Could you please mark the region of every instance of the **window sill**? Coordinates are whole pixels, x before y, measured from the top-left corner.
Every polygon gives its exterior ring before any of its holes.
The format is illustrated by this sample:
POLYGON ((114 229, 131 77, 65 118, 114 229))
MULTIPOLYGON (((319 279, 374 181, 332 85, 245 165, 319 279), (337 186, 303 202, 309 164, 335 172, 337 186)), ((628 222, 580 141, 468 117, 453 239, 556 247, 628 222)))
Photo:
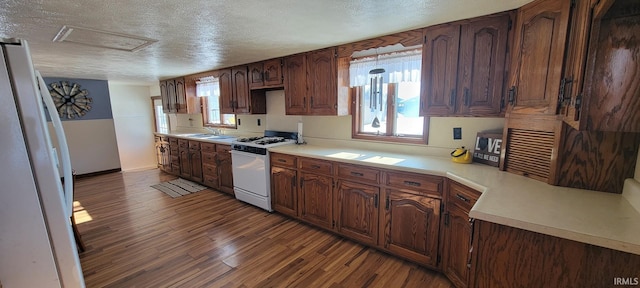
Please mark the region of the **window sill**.
POLYGON ((368 140, 373 141, 386 142, 397 143, 418 144, 427 145, 427 140, 424 136, 420 138, 416 137, 415 138, 411 137, 384 136, 379 135, 365 134, 352 134, 352 139, 368 140))

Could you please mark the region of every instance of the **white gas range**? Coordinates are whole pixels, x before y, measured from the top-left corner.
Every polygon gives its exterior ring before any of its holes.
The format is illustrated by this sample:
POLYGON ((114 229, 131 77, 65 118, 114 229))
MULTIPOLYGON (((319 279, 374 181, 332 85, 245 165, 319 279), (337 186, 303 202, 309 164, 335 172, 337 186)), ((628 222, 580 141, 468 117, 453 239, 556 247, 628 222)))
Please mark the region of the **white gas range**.
POLYGON ((239 200, 248 203, 266 210, 272 212, 271 203, 270 169, 268 148, 283 145, 296 144, 296 133, 290 132, 281 132, 266 130, 265 137, 239 138, 232 143, 232 167, 235 197, 239 200))

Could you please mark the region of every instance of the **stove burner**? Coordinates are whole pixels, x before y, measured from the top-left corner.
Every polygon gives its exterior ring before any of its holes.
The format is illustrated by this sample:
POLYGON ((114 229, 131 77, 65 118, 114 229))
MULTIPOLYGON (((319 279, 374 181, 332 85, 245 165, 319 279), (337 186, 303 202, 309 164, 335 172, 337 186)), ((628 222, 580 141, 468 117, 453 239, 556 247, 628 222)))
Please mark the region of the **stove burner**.
POLYGON ((285 138, 281 137, 265 137, 253 142, 256 144, 262 145, 266 145, 276 143, 284 142, 286 141, 285 138))
POLYGON ((253 142, 257 140, 259 140, 264 138, 266 137, 260 136, 256 137, 240 138, 236 139, 237 142, 253 142))

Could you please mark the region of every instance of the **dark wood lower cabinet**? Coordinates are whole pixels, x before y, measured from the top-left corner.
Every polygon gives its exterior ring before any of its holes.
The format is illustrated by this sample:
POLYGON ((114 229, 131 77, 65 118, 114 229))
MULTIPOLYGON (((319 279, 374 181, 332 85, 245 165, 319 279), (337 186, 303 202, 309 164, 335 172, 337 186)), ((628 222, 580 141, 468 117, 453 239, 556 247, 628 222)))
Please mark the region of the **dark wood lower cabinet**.
POLYGON ((440 206, 441 200, 435 198, 403 192, 399 190, 385 189, 385 208, 384 217, 381 224, 381 230, 383 233, 381 236, 381 241, 383 248, 402 257, 433 267, 437 267, 438 244, 440 217, 440 206))
POLYGON ((333 181, 330 176, 320 175, 312 173, 307 173, 301 172, 300 177, 300 187, 298 201, 299 209, 299 217, 304 220, 325 228, 332 229, 333 227, 333 207, 332 203, 333 195, 333 181))
POLYGON ((218 167, 219 185, 219 190, 225 193, 229 194, 234 195, 233 188, 233 184, 232 161, 230 152, 231 148, 230 145, 218 145, 217 148, 218 167))
POLYGON ((335 206, 337 210, 336 225, 337 232, 367 244, 374 245, 378 244, 378 213, 380 188, 378 187, 343 180, 339 180, 337 187, 337 196, 335 206))
POLYGON ((291 216, 296 217, 298 216, 297 197, 297 174, 296 170, 281 167, 271 166, 271 185, 272 207, 275 211, 291 216))
POLYGON ((468 265, 471 259, 469 251, 471 243, 472 224, 468 216, 468 212, 455 205, 448 206, 448 213, 445 221, 443 251, 442 250, 443 260, 443 272, 458 288, 467 287, 469 276, 469 269, 468 265))
POLYGON ((552 236, 488 222, 476 220, 474 229, 473 258, 471 270, 471 287, 615 287, 615 279, 624 278, 632 281, 640 276, 640 255, 636 255, 552 236))

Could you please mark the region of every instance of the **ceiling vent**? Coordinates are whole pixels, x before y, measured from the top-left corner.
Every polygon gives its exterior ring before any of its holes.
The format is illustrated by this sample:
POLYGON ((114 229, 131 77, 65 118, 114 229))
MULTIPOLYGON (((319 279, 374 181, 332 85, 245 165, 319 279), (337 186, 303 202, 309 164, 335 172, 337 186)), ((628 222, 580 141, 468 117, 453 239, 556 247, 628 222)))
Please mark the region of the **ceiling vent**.
POLYGON ((67 25, 65 24, 53 39, 54 42, 67 42, 91 46, 130 52, 135 52, 144 48, 158 41, 158 40, 126 34, 104 31, 93 29, 67 25))

